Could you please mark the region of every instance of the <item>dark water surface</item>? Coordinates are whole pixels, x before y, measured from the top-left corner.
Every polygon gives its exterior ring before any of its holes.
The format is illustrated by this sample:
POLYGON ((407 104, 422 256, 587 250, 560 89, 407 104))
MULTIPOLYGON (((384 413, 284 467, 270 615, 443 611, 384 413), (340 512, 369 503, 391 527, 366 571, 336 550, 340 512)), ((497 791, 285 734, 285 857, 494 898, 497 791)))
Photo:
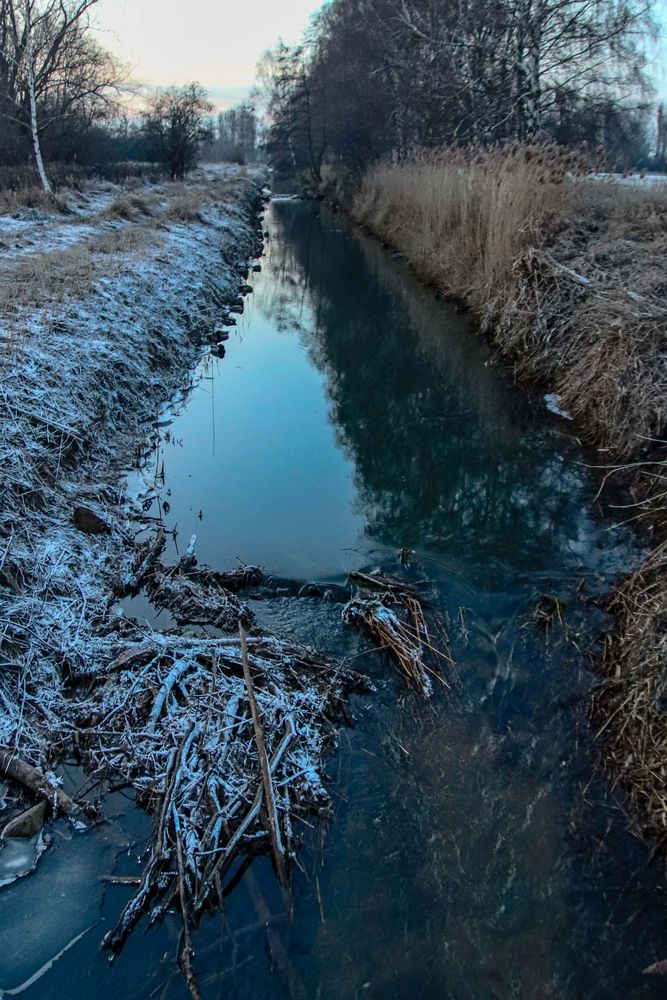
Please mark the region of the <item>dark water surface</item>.
MULTIPOLYGON (((381 564, 399 573, 397 550, 414 549, 415 573, 427 574, 449 634, 458 670, 427 704, 405 689, 389 664, 340 624, 340 606, 315 599, 278 598, 254 607, 261 624, 355 660, 377 683, 377 694, 353 702, 354 726, 341 732, 339 749, 328 762, 333 817, 325 830, 303 826, 305 845, 294 873, 292 906, 286 909, 267 862, 256 862, 228 898, 224 913, 208 919, 198 933, 196 964, 204 998, 368 998, 482 1000, 513 998, 659 998, 666 984, 641 974, 643 967, 667 955, 667 908, 660 871, 628 830, 622 811, 599 775, 584 708, 593 680, 583 655, 604 620, 588 602, 633 558, 628 536, 595 508, 595 486, 570 427, 513 386, 465 320, 418 285, 400 261, 312 203, 274 202, 267 213, 268 253, 223 359, 202 361, 200 380, 166 431, 156 459, 167 526, 177 525, 180 550, 196 532, 200 560, 223 569, 242 559, 296 580, 342 581, 351 568, 381 564), (531 616, 543 594, 561 599, 563 619, 546 632, 531 616)), ((35 875, 0 892, 0 987, 16 988, 87 927, 92 928, 21 995, 31 998, 183 997, 188 994, 173 966, 178 922, 132 938, 112 968, 96 947, 128 896, 128 889, 99 883, 102 872, 137 873, 147 819, 117 794, 114 824, 73 839, 59 833, 35 875)), ((125 611, 154 617, 140 597, 125 611)))

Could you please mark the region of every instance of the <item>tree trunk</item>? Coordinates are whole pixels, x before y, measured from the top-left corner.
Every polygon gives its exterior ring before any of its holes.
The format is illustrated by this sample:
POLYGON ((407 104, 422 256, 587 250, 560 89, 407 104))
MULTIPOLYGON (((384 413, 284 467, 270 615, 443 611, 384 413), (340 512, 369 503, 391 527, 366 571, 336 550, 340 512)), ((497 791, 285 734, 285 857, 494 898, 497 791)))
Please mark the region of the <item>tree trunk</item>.
POLYGON ((517 9, 517 27, 515 65, 516 95, 518 118, 517 136, 521 141, 532 137, 539 133, 541 104, 541 68, 543 16, 543 0, 522 0, 517 9))
POLYGON ((52 195, 52 189, 44 166, 39 137, 36 98, 32 33, 32 27, 30 19, 30 10, 29 3, 26 3, 26 25, 27 41, 26 52, 27 62, 31 133, 36 163, 42 185, 47 194, 52 195))
POLYGON ((537 135, 540 129, 542 96, 541 91, 542 76, 541 71, 542 37, 544 14, 544 7, 543 0, 532 0, 528 7, 529 18, 528 23, 527 80, 527 99, 526 103, 527 117, 527 132, 529 136, 537 135))

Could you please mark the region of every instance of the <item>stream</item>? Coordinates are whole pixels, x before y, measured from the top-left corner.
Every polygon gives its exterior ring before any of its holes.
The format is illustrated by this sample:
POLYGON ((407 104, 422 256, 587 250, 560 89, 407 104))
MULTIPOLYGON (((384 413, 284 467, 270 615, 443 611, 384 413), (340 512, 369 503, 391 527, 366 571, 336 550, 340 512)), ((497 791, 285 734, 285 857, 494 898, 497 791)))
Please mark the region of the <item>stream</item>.
MULTIPOLYGON (((621 800, 602 776, 585 710, 594 679, 587 654, 607 621, 595 602, 638 557, 632 535, 599 509, 590 461, 566 421, 512 383, 511 375, 476 334, 470 319, 420 285, 402 261, 319 204, 277 198, 265 212, 266 254, 222 357, 204 356, 190 389, 162 413, 159 445, 143 473, 146 487, 160 486, 149 512, 177 531, 167 554, 175 562, 196 533, 198 560, 221 570, 252 562, 283 578, 342 585, 351 569, 381 568, 428 579, 456 662, 428 702, 407 688, 390 663, 340 621, 341 604, 325 598, 284 595, 251 604, 261 626, 343 657, 372 678, 376 692, 352 699, 349 721, 326 765, 332 816, 326 826, 305 825, 289 903, 282 896, 266 858, 240 875, 221 912, 206 919, 195 935, 195 966, 203 997, 264 998, 475 1000, 657 998, 665 995, 665 982, 641 971, 667 954, 667 905, 662 868, 630 831, 621 800)), ((101 881, 105 874, 138 875, 151 824, 124 791, 104 800, 110 823, 78 835, 57 824, 36 873, 0 890, 0 997, 171 1000, 189 996, 174 962, 179 923, 171 918, 147 933, 136 932, 113 965, 98 949, 102 936, 118 917, 131 889, 101 881)), ((170 621, 141 595, 123 603, 124 613, 167 628, 170 621)), ((66 787, 79 787, 83 776, 65 769, 66 787)))

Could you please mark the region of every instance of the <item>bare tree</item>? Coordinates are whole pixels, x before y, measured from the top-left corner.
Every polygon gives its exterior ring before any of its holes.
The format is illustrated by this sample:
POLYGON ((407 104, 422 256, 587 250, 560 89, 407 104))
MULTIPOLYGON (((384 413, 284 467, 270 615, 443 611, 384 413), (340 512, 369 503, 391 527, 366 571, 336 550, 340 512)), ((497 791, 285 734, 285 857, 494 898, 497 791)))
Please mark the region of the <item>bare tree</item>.
POLYGON ((207 118, 213 107, 204 89, 195 82, 180 88, 173 87, 156 92, 150 104, 144 123, 144 130, 152 145, 155 160, 164 163, 173 179, 182 179, 196 164, 202 143, 212 140, 213 134, 212 127, 207 118))
POLYGON ((368 163, 381 158, 401 159, 423 149, 449 144, 486 143, 539 136, 581 138, 584 133, 606 137, 616 126, 629 139, 641 132, 641 117, 650 88, 647 71, 647 42, 654 30, 653 0, 331 0, 315 19, 300 48, 279 47, 263 62, 269 95, 270 126, 267 147, 274 164, 285 167, 291 159, 295 173, 308 173, 317 182, 325 161, 349 174, 360 173, 368 163))
POLYGON ((664 169, 667 164, 667 117, 664 106, 661 102, 657 110, 656 133, 656 159, 659 165, 664 169))
POLYGON ((94 41, 90 32, 89 12, 99 0, 0 0, 0 115, 29 134, 41 180, 46 190, 50 190, 41 152, 41 137, 54 124, 72 113, 92 123, 110 112, 122 78, 122 71, 118 63, 94 41))
POLYGON ((23 0, 22 11, 25 21, 25 33, 26 37, 25 50, 25 57, 27 69, 27 84, 30 107, 30 121, 31 135, 38 172, 44 189, 49 194, 53 194, 44 165, 39 138, 36 91, 34 52, 34 43, 31 13, 31 5, 29 0, 23 0))
POLYGON ((567 91, 572 98, 604 93, 608 99, 635 98, 640 85, 646 86, 646 38, 655 31, 654 0, 503 0, 481 5, 475 0, 459 0, 449 3, 425 0, 395 0, 399 23, 420 40, 424 57, 431 62, 450 59, 457 65, 464 94, 478 92, 487 100, 489 88, 479 85, 487 72, 496 87, 509 84, 512 98, 513 135, 521 139, 541 133, 545 116, 553 109, 556 95, 567 91))
POLYGON ((254 162, 256 158, 257 132, 257 118, 255 108, 252 104, 245 103, 218 114, 218 129, 217 152, 224 159, 229 159, 244 163, 254 162))

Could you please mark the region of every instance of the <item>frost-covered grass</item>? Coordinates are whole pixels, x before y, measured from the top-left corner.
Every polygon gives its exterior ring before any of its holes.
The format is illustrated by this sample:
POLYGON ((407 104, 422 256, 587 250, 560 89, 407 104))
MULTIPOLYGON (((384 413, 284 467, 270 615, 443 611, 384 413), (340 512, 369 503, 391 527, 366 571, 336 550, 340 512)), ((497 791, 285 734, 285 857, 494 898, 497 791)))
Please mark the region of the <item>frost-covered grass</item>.
POLYGON ((0 640, 0 744, 16 747, 33 762, 44 762, 62 704, 62 694, 69 677, 102 669, 109 650, 95 626, 108 619, 115 582, 131 562, 133 550, 123 519, 123 468, 140 447, 160 403, 174 390, 198 352, 190 331, 213 325, 222 302, 237 292, 239 273, 257 245, 251 218, 252 181, 236 176, 235 189, 223 202, 205 193, 206 221, 154 225, 149 232, 131 222, 111 224, 101 218, 99 200, 83 228, 83 245, 61 249, 54 237, 62 219, 27 221, 36 242, 28 259, 0 259, 3 282, 0 312, 4 344, 0 349, 0 640), (73 509, 81 504, 98 512, 110 525, 109 535, 84 535, 73 525, 73 509))
MULTIPOLYGON (((176 602, 185 621, 205 621, 227 630, 253 617, 231 589, 260 571, 219 574, 161 568, 133 538, 138 523, 143 525, 141 501, 128 482, 127 467, 144 449, 163 405, 186 380, 200 349, 197 338, 216 328, 223 306, 236 297, 250 260, 262 245, 253 221, 259 204, 259 186, 236 171, 216 172, 189 185, 165 185, 96 202, 80 226, 81 240, 65 246, 56 236, 62 220, 33 219, 31 252, 0 255, 4 286, 0 309, 4 338, 0 347, 0 746, 43 773, 75 749, 85 767, 130 785, 155 818, 152 851, 138 889, 104 943, 116 952, 140 918, 161 919, 179 898, 186 943, 191 922, 222 897, 223 878, 238 855, 271 849, 280 872, 297 846, 292 819, 323 810, 328 799, 320 779, 321 759, 343 694, 363 681, 323 655, 266 634, 225 638, 154 632, 115 613, 116 597, 150 572, 153 587, 176 602)), ((187 946, 180 955, 190 982, 187 946)))
POLYGON ((237 634, 229 638, 149 630, 115 612, 117 597, 150 576, 153 593, 177 605, 175 621, 207 623, 226 631, 253 620, 248 608, 231 590, 262 575, 256 568, 218 575, 192 566, 192 552, 178 568, 155 565, 163 533, 141 546, 134 543, 135 530, 146 525, 139 494, 134 496, 128 468, 144 451, 165 404, 187 380, 207 334, 215 331, 225 306, 236 299, 251 260, 262 249, 255 218, 260 202, 259 185, 237 170, 211 171, 186 185, 158 185, 142 192, 108 191, 74 221, 40 215, 0 221, 0 232, 21 234, 15 247, 0 252, 0 470, 0 750, 26 775, 38 770, 42 795, 56 762, 75 751, 86 769, 129 785, 154 816, 153 844, 139 887, 104 943, 116 953, 141 917, 159 921, 179 901, 184 941, 179 958, 188 983, 192 984, 190 926, 223 896, 223 882, 238 856, 271 850, 281 881, 299 841, 292 820, 324 810, 328 799, 320 778, 321 760, 344 694, 364 681, 327 657, 276 636, 237 634))

